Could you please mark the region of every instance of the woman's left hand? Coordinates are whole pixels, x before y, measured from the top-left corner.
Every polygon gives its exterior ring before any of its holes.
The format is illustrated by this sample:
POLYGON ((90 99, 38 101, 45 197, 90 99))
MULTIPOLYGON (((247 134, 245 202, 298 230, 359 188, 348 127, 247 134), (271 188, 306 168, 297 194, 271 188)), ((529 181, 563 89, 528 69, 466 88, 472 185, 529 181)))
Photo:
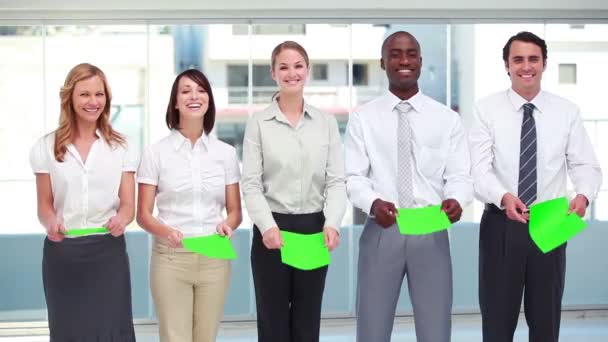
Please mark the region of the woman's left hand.
POLYGON ((108 229, 112 236, 117 237, 123 234, 126 228, 126 223, 128 222, 119 215, 115 216, 111 217, 108 221, 105 226, 108 229))
POLYGON ((229 240, 232 236, 233 230, 226 222, 222 222, 216 226, 216 230, 220 236, 225 236, 229 238, 229 240))
POLYGON ((339 242, 339 235, 336 229, 332 227, 325 227, 323 230, 325 244, 328 248, 330 252, 332 251, 338 246, 339 242))

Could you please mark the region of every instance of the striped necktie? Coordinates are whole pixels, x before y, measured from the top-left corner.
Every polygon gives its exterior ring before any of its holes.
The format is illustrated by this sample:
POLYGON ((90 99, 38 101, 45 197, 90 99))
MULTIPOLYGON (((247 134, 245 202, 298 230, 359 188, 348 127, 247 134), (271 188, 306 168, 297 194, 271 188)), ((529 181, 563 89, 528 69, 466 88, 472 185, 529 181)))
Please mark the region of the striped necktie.
POLYGON ((413 203, 413 190, 412 167, 412 131, 407 116, 407 114, 412 108, 408 102, 402 101, 395 108, 398 114, 397 140, 398 154, 398 170, 397 174, 398 178, 397 182, 398 188, 398 206, 403 208, 410 207, 413 203))
POLYGON ((524 111, 521 133, 520 146, 520 156, 519 173, 518 194, 520 199, 526 206, 530 206, 537 198, 537 137, 535 124, 535 120, 533 114, 535 107, 532 103, 527 103, 523 105, 524 111))

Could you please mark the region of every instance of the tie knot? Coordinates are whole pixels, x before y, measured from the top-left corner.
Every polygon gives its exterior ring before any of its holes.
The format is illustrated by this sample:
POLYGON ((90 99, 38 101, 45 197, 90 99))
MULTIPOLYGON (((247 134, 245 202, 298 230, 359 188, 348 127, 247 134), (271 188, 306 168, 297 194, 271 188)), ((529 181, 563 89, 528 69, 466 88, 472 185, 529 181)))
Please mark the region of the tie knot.
POLYGON ((412 109, 412 107, 410 103, 406 101, 402 101, 398 103, 395 108, 398 112, 400 114, 404 114, 408 112, 412 109))
POLYGON ((524 111, 524 115, 532 115, 533 112, 535 108, 534 104, 530 103, 526 103, 523 105, 524 111))

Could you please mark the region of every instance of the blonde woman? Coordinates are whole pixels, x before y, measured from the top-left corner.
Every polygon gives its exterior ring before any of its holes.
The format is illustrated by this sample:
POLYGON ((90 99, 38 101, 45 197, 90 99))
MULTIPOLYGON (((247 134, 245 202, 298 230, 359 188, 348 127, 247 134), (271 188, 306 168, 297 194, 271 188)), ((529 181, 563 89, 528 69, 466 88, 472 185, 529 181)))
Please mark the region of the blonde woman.
POLYGON ((132 319, 130 274, 124 236, 125 227, 134 219, 134 173, 137 167, 137 154, 129 150, 125 138, 111 127, 109 117, 111 94, 106 77, 100 69, 90 64, 79 64, 70 71, 60 92, 61 110, 58 128, 38 140, 31 150, 30 161, 36 179, 38 216, 47 233, 43 253, 43 281, 47 307, 51 342, 74 341, 135 341, 132 319), (106 227, 110 233, 71 238, 66 236, 66 229, 106 227))
POLYGON ((150 270, 150 283, 158 318, 161 342, 215 342, 230 279, 231 265, 230 260, 214 259, 185 250, 182 243, 183 237, 195 237, 216 234, 231 236, 232 232, 241 222, 240 192, 239 187, 240 172, 235 148, 209 135, 215 123, 215 105, 210 83, 203 73, 191 68, 177 76, 173 85, 166 114, 166 123, 171 131, 168 136, 147 148, 138 171, 138 224, 155 237, 150 270), (155 200, 158 210, 158 217, 152 216, 155 200), (222 217, 225 208, 228 217, 222 217))
POLYGON ((344 179, 343 151, 336 119, 332 116, 322 112, 306 103, 303 97, 304 86, 308 78, 310 67, 307 53, 301 45, 292 41, 286 41, 276 46, 271 55, 271 75, 279 87, 279 91, 268 108, 252 116, 247 124, 244 142, 243 173, 243 192, 249 215, 255 223, 251 255, 251 263, 256 296, 258 341, 295 342, 301 341, 312 342, 319 340, 321 305, 328 266, 306 272, 281 263, 280 250, 282 243, 281 231, 309 234, 323 232, 328 250, 336 248, 339 242, 338 228, 345 210, 346 199, 344 179))

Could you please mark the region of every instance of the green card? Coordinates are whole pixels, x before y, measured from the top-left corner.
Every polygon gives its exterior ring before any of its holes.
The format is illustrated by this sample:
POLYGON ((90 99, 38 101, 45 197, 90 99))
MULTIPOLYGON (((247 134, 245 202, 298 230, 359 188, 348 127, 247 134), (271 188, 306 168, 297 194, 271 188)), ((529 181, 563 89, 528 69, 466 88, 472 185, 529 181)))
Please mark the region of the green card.
POLYGON ((104 233, 108 233, 109 231, 107 228, 103 227, 100 227, 96 228, 90 228, 72 229, 66 230, 65 235, 66 236, 73 236, 71 237, 80 236, 84 236, 94 234, 104 233))
POLYGON ((397 223, 401 234, 408 235, 421 235, 428 234, 447 229, 451 226, 451 223, 445 212, 441 210, 441 205, 437 205, 419 208, 399 208, 398 210, 397 223))
POLYGON ((314 234, 301 234, 285 231, 280 231, 283 241, 283 246, 281 249, 281 259, 284 264, 303 270, 313 270, 330 264, 331 260, 329 251, 324 241, 324 236, 322 232, 314 234))
POLYGON ((585 228, 588 225, 574 212, 568 215, 569 201, 564 197, 538 203, 530 207, 530 211, 529 232, 532 239, 542 252, 546 253, 562 245, 585 228))
POLYGON ((182 240, 183 245, 186 250, 212 258, 219 259, 230 259, 228 260, 236 259, 237 256, 229 238, 221 236, 217 234, 213 234, 214 235, 196 237, 186 238, 182 240))

